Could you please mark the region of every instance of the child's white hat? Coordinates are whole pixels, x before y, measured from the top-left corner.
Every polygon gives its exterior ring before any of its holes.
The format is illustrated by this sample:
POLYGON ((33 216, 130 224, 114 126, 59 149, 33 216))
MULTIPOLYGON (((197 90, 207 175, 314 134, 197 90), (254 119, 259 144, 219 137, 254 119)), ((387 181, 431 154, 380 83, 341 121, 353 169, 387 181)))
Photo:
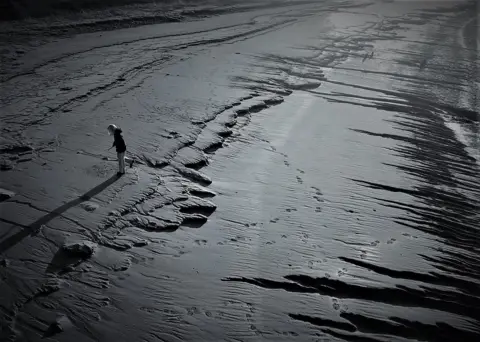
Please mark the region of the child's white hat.
POLYGON ((117 126, 113 124, 110 124, 107 129, 109 134, 110 135, 114 134, 114 133, 117 128, 117 126))

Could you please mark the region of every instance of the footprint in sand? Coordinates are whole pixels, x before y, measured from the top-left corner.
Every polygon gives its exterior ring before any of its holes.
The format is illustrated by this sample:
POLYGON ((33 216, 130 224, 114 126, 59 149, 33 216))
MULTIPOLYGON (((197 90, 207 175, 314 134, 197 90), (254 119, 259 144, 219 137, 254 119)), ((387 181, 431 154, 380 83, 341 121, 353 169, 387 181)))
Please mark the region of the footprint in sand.
POLYGON ((248 322, 250 323, 254 321, 252 318, 252 314, 248 313, 244 316, 246 316, 247 323, 248 322))
POLYGON ((296 177, 297 181, 299 184, 303 184, 303 179, 301 177, 297 176, 296 177))
POLYGON ((187 309, 187 313, 189 316, 193 316, 193 315, 201 313, 199 309, 195 307, 192 307, 187 309))
POLYGON ((303 243, 307 243, 308 241, 309 235, 304 233, 301 234, 301 239, 303 243))
POLYGON ((338 299, 334 299, 336 298, 332 299, 332 306, 334 309, 335 310, 339 310, 341 306, 340 305, 338 299))
POLYGON ((343 268, 337 272, 338 276, 340 277, 346 274, 348 270, 345 268, 343 268))

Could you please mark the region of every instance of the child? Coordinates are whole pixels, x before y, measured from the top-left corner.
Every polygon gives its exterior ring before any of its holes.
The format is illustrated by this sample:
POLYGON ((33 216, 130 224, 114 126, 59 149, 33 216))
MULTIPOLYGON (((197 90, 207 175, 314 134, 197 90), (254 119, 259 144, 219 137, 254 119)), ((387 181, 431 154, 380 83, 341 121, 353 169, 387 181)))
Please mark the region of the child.
POLYGON ((109 150, 115 146, 117 154, 119 166, 119 172, 116 174, 119 176, 125 174, 125 159, 129 159, 130 168, 132 167, 134 160, 129 158, 125 158, 126 146, 125 142, 121 134, 122 130, 118 128, 114 124, 110 124, 107 129, 110 135, 114 135, 114 141, 112 147, 109 148, 109 150))

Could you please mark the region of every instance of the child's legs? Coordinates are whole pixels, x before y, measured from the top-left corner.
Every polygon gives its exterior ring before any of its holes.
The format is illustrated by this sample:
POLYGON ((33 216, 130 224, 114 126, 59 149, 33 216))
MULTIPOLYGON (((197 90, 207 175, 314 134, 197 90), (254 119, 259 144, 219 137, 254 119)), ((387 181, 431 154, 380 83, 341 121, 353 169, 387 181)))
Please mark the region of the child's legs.
POLYGON ((123 153, 117 153, 118 160, 119 166, 119 172, 121 173, 125 173, 125 152, 121 152, 123 153))

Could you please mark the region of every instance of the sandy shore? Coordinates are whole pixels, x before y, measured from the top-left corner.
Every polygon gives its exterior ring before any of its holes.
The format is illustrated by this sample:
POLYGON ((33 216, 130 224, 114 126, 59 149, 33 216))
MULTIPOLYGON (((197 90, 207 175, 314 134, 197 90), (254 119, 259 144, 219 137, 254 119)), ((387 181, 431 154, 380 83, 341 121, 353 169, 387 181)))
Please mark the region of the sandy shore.
POLYGON ((479 161, 475 154, 480 122, 476 85, 480 82, 471 3, 441 3, 334 1, 259 8, 216 15, 209 18, 50 37, 22 52, 15 70, 3 73, 1 106, 0 255, 0 339, 19 341, 55 340, 62 341, 338 341, 477 340, 479 335, 480 271, 478 266, 480 213, 479 161), (129 156, 136 161, 123 177, 116 177, 117 163, 106 128, 112 122, 123 128, 129 156))

